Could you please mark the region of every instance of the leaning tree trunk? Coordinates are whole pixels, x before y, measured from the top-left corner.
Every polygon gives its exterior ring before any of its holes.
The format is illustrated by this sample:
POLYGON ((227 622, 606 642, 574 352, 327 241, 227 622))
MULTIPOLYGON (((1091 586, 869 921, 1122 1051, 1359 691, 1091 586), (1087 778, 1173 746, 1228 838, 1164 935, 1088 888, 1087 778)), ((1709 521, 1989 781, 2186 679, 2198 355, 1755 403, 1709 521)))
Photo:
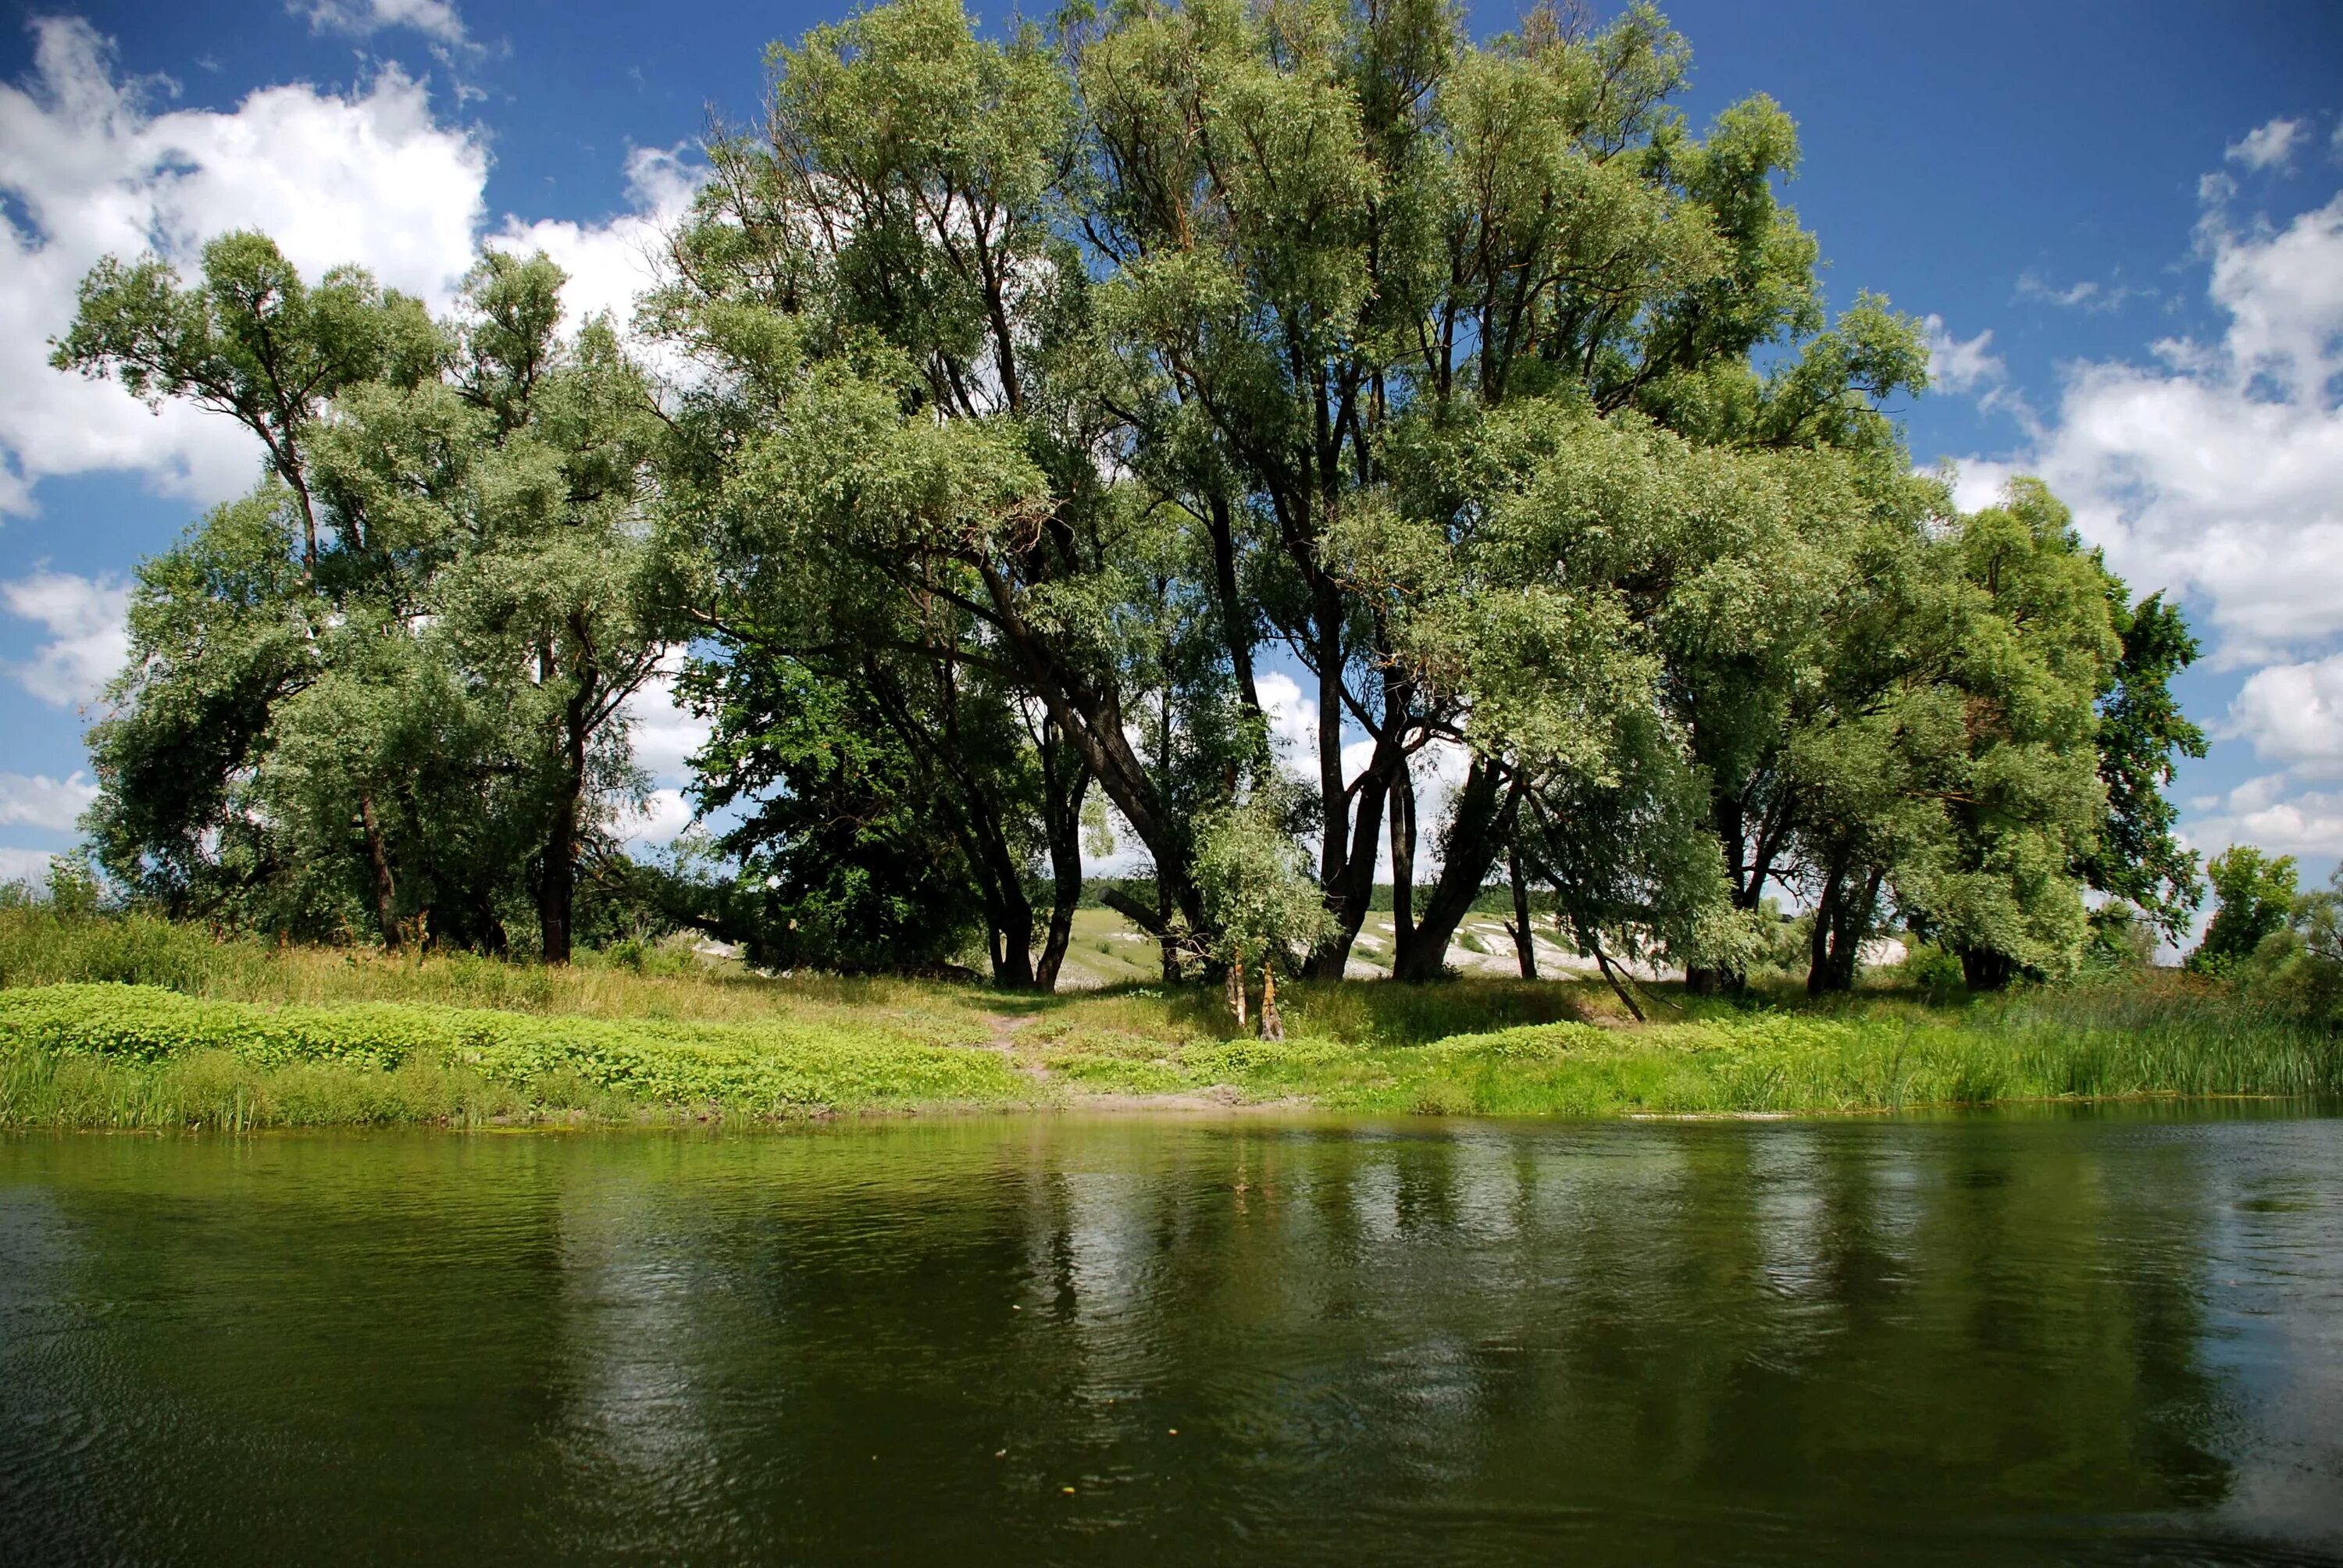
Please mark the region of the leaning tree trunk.
POLYGON ((1520 977, 1524 980, 1536 980, 1537 974, 1527 884, 1518 847, 1508 850, 1508 867, 1513 902, 1513 917, 1509 928, 1515 947, 1520 977))

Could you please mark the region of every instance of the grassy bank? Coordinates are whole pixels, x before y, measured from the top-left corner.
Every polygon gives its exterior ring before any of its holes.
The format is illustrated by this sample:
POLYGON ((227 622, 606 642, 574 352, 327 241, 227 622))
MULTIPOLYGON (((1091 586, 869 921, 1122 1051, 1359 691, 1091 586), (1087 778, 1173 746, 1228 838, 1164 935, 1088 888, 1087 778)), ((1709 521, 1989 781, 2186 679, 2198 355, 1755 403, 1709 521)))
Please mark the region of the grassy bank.
POLYGON ((1470 980, 1418 989, 1375 981, 1281 988, 1291 1040, 1277 1046, 1235 1035, 1213 992, 1137 987, 1048 1000, 907 981, 763 978, 676 953, 627 953, 558 971, 461 957, 402 961, 329 950, 278 950, 150 920, 64 919, 36 910, 0 913, 0 1127, 243 1128, 294 1125, 626 1123, 1109 1103, 1290 1102, 1373 1113, 1576 1115, 1862 1111, 2022 1100, 2169 1094, 2306 1095, 2343 1093, 2343 1043, 2257 1014, 2217 990, 2167 974, 1948 1002, 1879 987, 1817 1010, 1789 995, 1737 1006, 1666 998, 1650 1026, 1626 1024, 1607 993, 1580 983, 1470 980))

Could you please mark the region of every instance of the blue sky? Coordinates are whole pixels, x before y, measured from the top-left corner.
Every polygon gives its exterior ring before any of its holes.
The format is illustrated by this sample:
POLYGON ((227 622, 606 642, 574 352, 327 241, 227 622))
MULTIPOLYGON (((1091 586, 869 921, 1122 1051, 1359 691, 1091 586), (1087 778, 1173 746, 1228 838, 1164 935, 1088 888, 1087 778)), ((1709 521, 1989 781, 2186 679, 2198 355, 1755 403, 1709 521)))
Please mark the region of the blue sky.
MULTIPOLYGON (((1748 92, 1772 93, 1800 122, 1805 165, 1785 193, 1821 238, 1835 306, 1867 287, 1935 323, 1939 388, 1904 410, 1916 459, 1958 461, 1965 498, 1985 499, 2009 472, 2045 472, 2135 587, 2179 592, 2209 655, 2182 683, 2188 709, 2219 739, 2177 786, 2191 839, 2209 849, 2239 838, 2296 853, 2323 879, 2343 845, 2343 9, 2329 3, 2207 7, 1696 3, 1665 8, 1694 49, 1694 122, 1748 92)), ((355 258, 397 286, 443 300, 475 242, 545 246, 573 272, 578 307, 619 306, 646 276, 648 242, 685 196, 707 116, 754 114, 766 43, 840 12, 792 5, 499 5, 473 0, 192 1, 15 9, 0 25, 0 876, 20 874, 66 844, 87 780, 79 739, 92 695, 119 648, 119 587, 130 564, 253 477, 254 455, 233 430, 178 411, 155 420, 111 387, 82 387, 43 368, 44 340, 67 324, 73 279, 99 254, 158 241, 179 256, 226 226, 267 227, 306 268, 355 258)), ((690 729, 646 706, 644 757, 671 790, 690 729)), ((1503 27, 1509 9, 1474 6, 1476 27, 1503 27)))

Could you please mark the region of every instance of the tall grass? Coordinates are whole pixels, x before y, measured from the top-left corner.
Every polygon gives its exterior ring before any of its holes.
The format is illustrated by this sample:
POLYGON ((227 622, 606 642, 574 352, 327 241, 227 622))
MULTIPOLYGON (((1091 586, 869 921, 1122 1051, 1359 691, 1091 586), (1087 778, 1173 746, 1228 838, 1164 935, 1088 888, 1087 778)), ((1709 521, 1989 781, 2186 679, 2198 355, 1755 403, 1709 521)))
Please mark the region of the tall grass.
POLYGON ((35 906, 0 910, 0 989, 65 983, 109 982, 149 986, 215 1000, 318 1007, 366 1002, 400 1002, 561 1016, 744 1023, 786 1020, 848 1023, 876 1010, 981 1037, 985 998, 981 990, 882 977, 797 976, 784 980, 763 976, 730 961, 704 960, 686 949, 661 950, 649 958, 587 951, 566 969, 510 961, 463 952, 390 957, 373 950, 276 944, 141 914, 85 917, 35 906))

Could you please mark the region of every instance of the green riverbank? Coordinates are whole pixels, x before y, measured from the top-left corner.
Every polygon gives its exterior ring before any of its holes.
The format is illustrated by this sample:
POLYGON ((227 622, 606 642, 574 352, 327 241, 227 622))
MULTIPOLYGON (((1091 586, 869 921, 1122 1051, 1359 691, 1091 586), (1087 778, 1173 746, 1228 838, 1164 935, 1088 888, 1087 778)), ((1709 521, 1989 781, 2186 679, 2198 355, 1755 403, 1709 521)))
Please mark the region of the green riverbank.
POLYGON ((2257 1019, 2215 999, 2170 986, 2076 988, 1947 1007, 1878 993, 1825 1012, 1709 1006, 1639 1027, 1602 1015, 1588 987, 1462 982, 1423 993, 1379 982, 1290 990, 1288 1041, 1227 1037, 1204 994, 1134 990, 1067 999, 1010 998, 963 987, 894 987, 859 1001, 834 992, 780 995, 764 1018, 707 1019, 673 1006, 631 1018, 373 1000, 313 1004, 223 1000, 146 985, 66 983, 0 990, 0 1127, 240 1130, 321 1125, 531 1125, 785 1121, 810 1117, 949 1111, 1272 1104, 1374 1113, 1604 1116, 1721 1113, 1845 1113, 2029 1100, 2175 1095, 2314 1095, 2343 1091, 2343 1050, 2333 1038, 2257 1019), (1426 1034, 1426 1027, 1478 1017, 1483 1025, 1426 1034))

